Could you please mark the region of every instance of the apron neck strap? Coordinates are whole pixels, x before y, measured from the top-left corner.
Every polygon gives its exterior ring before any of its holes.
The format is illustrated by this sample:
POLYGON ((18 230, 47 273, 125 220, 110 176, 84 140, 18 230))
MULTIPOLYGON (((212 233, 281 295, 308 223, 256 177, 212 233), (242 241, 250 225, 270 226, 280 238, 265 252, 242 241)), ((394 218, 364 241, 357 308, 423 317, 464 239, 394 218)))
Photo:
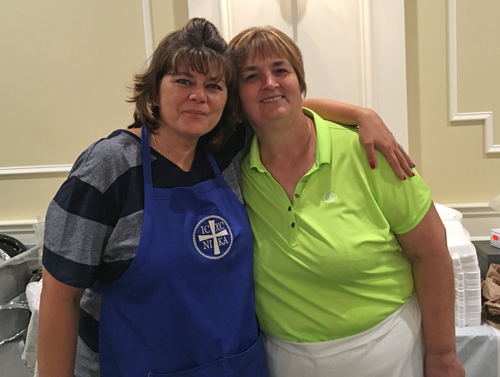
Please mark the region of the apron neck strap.
POLYGON ((217 176, 219 176, 221 173, 218 165, 213 155, 214 154, 211 154, 207 153, 208 160, 211 166, 213 173, 217 176))
MULTIPOLYGON (((145 187, 153 187, 152 182, 151 156, 150 147, 150 134, 148 130, 143 126, 141 129, 141 153, 143 169, 143 173, 144 183, 145 187)), ((208 160, 213 172, 216 176, 220 176, 221 172, 217 163, 213 155, 207 153, 208 160)))
POLYGON ((142 126, 141 133, 141 152, 143 171, 144 187, 152 187, 152 178, 151 163, 150 140, 150 134, 146 127, 142 126))

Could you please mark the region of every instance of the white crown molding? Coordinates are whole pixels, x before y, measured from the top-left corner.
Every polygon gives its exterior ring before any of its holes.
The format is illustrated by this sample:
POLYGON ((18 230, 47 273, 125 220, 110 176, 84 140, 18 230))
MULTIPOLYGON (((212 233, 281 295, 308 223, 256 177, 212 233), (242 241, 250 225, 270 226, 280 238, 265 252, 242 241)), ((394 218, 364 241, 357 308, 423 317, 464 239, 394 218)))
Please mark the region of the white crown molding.
POLYGON ((0 176, 26 175, 41 174, 67 173, 69 173, 73 165, 71 163, 66 165, 53 165, 31 166, 7 167, 0 168, 0 176))
POLYGON ((449 85, 450 119, 453 125, 460 126, 463 122, 474 121, 480 121, 484 122, 485 153, 500 153, 500 145, 494 144, 493 131, 493 112, 458 113, 458 81, 457 58, 457 19, 456 0, 448 0, 449 14, 449 85))

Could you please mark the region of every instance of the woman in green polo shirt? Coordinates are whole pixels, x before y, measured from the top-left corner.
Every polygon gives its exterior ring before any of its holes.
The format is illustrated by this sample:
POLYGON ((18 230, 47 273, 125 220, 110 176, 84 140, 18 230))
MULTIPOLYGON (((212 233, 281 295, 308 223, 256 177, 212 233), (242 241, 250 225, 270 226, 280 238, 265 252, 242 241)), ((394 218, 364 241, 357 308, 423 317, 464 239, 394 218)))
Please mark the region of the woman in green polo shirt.
POLYGON ((306 90, 302 57, 296 44, 282 32, 270 27, 244 30, 229 43, 238 72, 241 108, 256 133, 242 170, 244 195, 254 234, 254 273, 256 285, 256 308, 261 327, 266 334, 266 345, 272 376, 283 377, 322 376, 445 377, 465 375, 456 353, 454 333, 454 290, 452 262, 447 249, 444 228, 432 202, 429 190, 416 171, 411 171, 402 181, 395 176, 386 160, 382 158, 375 170, 366 165, 366 155, 356 131, 327 121, 302 106, 302 96, 306 90))

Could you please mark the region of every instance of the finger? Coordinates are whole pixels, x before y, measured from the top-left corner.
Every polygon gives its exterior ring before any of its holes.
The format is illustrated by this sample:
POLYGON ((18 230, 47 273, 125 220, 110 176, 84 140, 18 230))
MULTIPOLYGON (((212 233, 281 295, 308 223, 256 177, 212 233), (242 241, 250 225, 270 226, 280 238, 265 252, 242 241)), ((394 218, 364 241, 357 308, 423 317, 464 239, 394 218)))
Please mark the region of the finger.
POLYGON ((411 177, 415 176, 414 172, 412 171, 412 167, 409 166, 407 161, 404 155, 407 153, 400 151, 396 152, 396 153, 401 169, 403 169, 407 176, 411 177))
POLYGON ((412 170, 413 166, 414 166, 410 158, 406 152, 405 151, 401 144, 398 144, 397 151, 396 149, 395 154, 399 162, 401 167, 407 175, 407 176, 411 177, 415 176, 414 172, 412 170))
POLYGON ((394 156, 394 161, 396 162, 392 162, 392 159, 388 161, 396 174, 401 180, 405 180, 407 179, 401 167, 399 160, 395 157, 394 156))
POLYGON ((405 150, 403 150, 402 153, 404 158, 406 162, 410 168, 414 168, 415 166, 415 165, 412 160, 410 156, 407 154, 405 150))
POLYGON ((388 155, 385 155, 389 163, 396 174, 401 180, 406 180, 406 177, 401 167, 401 164, 399 159, 396 155, 396 151, 388 155))
POLYGON ((375 150, 374 145, 373 143, 366 143, 364 145, 366 152, 368 161, 371 169, 374 169, 377 165, 377 159, 375 150))

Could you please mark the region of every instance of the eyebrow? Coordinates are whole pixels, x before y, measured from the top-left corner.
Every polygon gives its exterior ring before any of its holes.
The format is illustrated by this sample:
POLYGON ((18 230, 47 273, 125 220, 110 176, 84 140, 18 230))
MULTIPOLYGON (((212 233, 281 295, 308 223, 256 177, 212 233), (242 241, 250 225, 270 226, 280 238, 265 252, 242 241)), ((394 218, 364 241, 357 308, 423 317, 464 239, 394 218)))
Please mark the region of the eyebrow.
MULTIPOLYGON (((171 75, 173 76, 186 76, 190 78, 194 78, 194 77, 190 72, 186 71, 180 71, 171 75)), ((206 79, 210 82, 224 82, 225 84, 225 79, 223 78, 217 79, 217 77, 213 76, 214 77, 209 77, 206 79)))
POLYGON ((172 76, 187 76, 191 78, 194 77, 189 71, 179 71, 177 72, 172 74, 172 76))
MULTIPOLYGON (((258 67, 256 66, 247 66, 242 69, 242 73, 258 70, 258 67)), ((273 67, 278 67, 283 65, 287 63, 283 60, 278 60, 271 63, 272 68, 273 67)))

